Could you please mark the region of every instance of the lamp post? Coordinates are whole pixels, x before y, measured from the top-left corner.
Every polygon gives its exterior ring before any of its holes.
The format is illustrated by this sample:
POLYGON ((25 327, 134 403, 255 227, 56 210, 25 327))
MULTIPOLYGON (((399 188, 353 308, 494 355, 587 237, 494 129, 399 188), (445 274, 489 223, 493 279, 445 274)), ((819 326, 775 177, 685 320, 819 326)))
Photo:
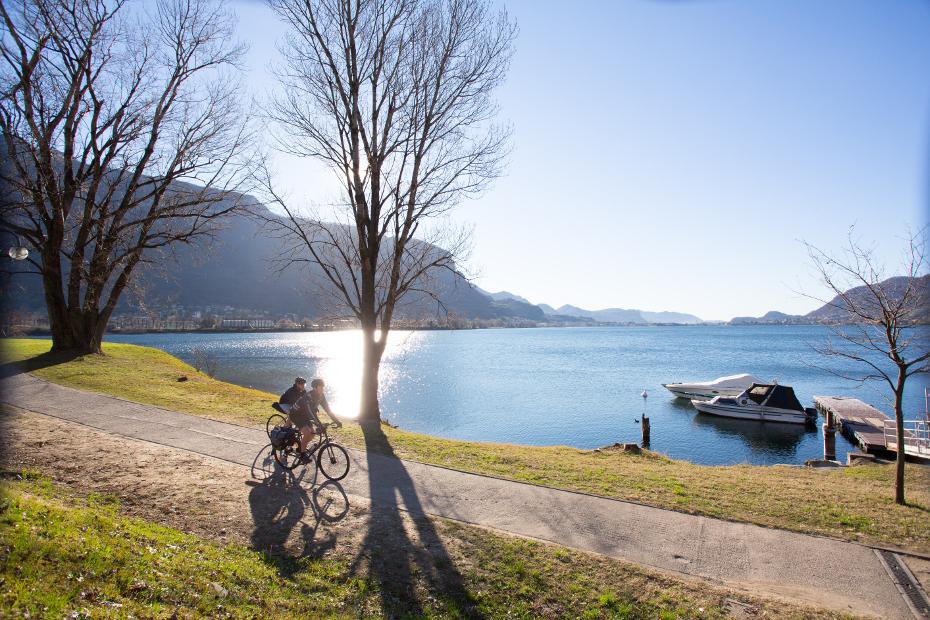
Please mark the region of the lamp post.
POLYGON ((9 232, 16 238, 15 245, 9 247, 6 253, 9 258, 15 261, 22 261, 27 259, 29 255, 29 250, 23 246, 19 237, 15 233, 9 232))

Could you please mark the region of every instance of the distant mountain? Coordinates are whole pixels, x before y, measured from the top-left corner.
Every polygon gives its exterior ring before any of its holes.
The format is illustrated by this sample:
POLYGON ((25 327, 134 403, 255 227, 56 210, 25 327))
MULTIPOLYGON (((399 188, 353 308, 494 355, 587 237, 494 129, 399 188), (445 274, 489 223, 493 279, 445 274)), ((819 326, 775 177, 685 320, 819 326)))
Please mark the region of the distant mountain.
POLYGON ((665 311, 659 312, 640 311, 640 313, 649 323, 696 324, 702 324, 703 320, 694 315, 683 313, 665 311))
POLYGON ((530 305, 534 305, 526 299, 520 296, 505 291, 501 291, 496 293, 491 293, 476 286, 473 288, 486 295, 495 301, 514 301, 530 305))
POLYGON ((547 320, 546 316, 542 309, 527 302, 516 299, 500 299, 492 302, 491 307, 500 311, 502 317, 516 318, 541 322, 547 320))
MULTIPOLYGON (((810 321, 824 323, 849 321, 849 315, 845 310, 845 303, 840 296, 836 296, 831 301, 820 308, 809 313, 804 317, 810 321)), ((913 321, 924 324, 930 323, 930 274, 917 278, 917 288, 921 291, 919 303, 913 321)), ((900 299, 911 278, 904 276, 896 276, 882 281, 878 285, 887 297, 894 299, 900 299)), ((845 294, 856 306, 869 307, 875 303, 873 294, 864 285, 848 290, 845 294)))
MULTIPOLYGON (((804 315, 792 315, 772 310, 761 317, 734 317, 729 324, 812 324, 849 322, 852 316, 845 310, 845 302, 840 296, 836 296, 831 301, 817 309, 804 315)), ((930 274, 917 278, 917 286, 921 293, 917 310, 912 318, 917 323, 930 324, 930 274)), ((890 299, 900 298, 910 279, 905 276, 896 276, 882 281, 878 285, 890 299)), ((873 295, 865 285, 848 290, 845 294, 856 306, 865 307, 875 303, 873 295)))
MULTIPOLYGON (((197 308, 226 316, 247 315, 292 316, 311 319, 346 316, 347 312, 339 307, 319 268, 306 263, 282 269, 274 261, 280 254, 280 242, 266 231, 259 219, 240 215, 226 218, 222 227, 210 238, 204 237, 196 243, 175 245, 164 255, 149 255, 155 264, 139 271, 134 287, 136 294, 124 294, 116 313, 138 313, 142 307, 152 310, 181 306, 188 309, 197 308)), ((442 317, 447 312, 463 319, 546 321, 541 309, 515 296, 496 300, 477 289, 457 272, 437 269, 432 286, 442 305, 425 293, 411 292, 403 298, 396 311, 398 319, 425 319, 442 317)), ((45 311, 41 280, 36 275, 16 279, 2 294, 7 308, 14 310, 45 311)), ((274 217, 270 211, 259 205, 252 207, 266 217, 274 217)))
POLYGON ((537 305, 546 315, 553 315, 557 314, 555 309, 547 304, 542 303, 537 305))
POLYGON ((756 324, 804 324, 812 322, 800 315, 791 315, 776 311, 770 311, 761 317, 734 317, 729 323, 735 325, 756 324))
POLYGON ((639 324, 669 323, 674 324, 700 324, 703 320, 693 315, 674 312, 652 312, 633 309, 610 308, 599 310, 588 310, 570 305, 564 305, 557 309, 553 309, 549 306, 540 303, 540 306, 547 315, 555 315, 586 318, 599 322, 639 324))
POLYGON ((570 305, 564 305, 556 310, 557 314, 561 315, 583 317, 589 318, 601 322, 644 324, 649 323, 638 310, 628 310, 616 308, 611 308, 593 311, 584 309, 570 305))

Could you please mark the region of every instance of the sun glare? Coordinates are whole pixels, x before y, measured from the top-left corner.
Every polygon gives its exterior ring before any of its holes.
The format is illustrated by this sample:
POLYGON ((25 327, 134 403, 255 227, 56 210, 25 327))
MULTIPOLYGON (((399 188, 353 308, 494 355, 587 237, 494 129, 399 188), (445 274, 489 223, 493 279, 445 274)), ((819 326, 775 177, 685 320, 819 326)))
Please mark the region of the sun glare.
MULTIPOLYGON (((317 376, 326 382, 327 397, 333 411, 341 418, 354 419, 358 417, 360 405, 360 390, 362 371, 362 332, 358 330, 315 333, 312 339, 304 344, 303 357, 317 360, 317 376)), ((379 394, 383 395, 396 377, 390 363, 385 363, 418 346, 423 337, 423 333, 406 331, 393 331, 389 334, 388 342, 383 358, 380 373, 379 394)))

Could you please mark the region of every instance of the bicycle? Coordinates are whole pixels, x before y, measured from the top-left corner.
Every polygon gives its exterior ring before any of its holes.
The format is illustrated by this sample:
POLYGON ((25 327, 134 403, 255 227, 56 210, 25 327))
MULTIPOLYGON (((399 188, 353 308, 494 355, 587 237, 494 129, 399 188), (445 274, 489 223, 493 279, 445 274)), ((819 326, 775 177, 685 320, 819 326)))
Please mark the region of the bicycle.
MULTIPOLYGON (((328 435, 328 428, 335 423, 319 423, 315 425, 317 433, 314 442, 304 451, 300 450, 301 432, 290 425, 273 425, 268 432, 275 460, 281 467, 289 471, 299 466, 311 462, 316 454, 316 463, 319 470, 327 479, 335 481, 343 479, 349 473, 350 463, 348 453, 344 447, 334 442, 328 435)), ((272 415, 267 424, 272 425, 272 419, 280 416, 272 415)))

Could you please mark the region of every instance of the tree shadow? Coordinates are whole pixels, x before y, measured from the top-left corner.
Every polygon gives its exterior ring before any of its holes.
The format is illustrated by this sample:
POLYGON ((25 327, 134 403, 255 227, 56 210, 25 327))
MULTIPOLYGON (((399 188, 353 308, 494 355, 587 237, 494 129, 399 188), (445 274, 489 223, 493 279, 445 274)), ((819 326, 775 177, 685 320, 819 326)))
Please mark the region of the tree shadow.
MULTIPOLYGON (((63 352, 47 352, 34 357, 23 360, 0 363, 0 380, 9 378, 71 361, 79 357, 78 353, 71 351, 63 352)), ((9 432, 7 428, 8 416, 0 414, 0 436, 9 437, 9 432)), ((0 459, 6 460, 6 442, 0 441, 0 459)), ((5 393, 0 393, 0 398, 4 397, 5 393)), ((0 344, 0 350, 5 345, 0 344)), ((8 389, 4 385, 1 389, 8 389)))
POLYGON ((366 445, 371 513, 367 532, 358 553, 349 570, 354 575, 367 569, 369 580, 380 585, 382 610, 386 617, 424 617, 426 613, 417 588, 425 586, 431 599, 435 599, 445 612, 456 617, 483 618, 476 600, 467 589, 462 576, 455 566, 433 524, 426 516, 412 480, 403 463, 394 453, 379 424, 361 424, 366 445), (408 534, 400 510, 408 512, 412 518, 414 531, 408 534))
POLYGON ((82 356, 79 352, 73 351, 63 351, 61 352, 47 352, 34 357, 19 361, 9 362, 0 364, 0 378, 8 378, 16 375, 28 373, 45 368, 69 362, 82 356))
POLYGON ((347 495, 338 482, 328 480, 321 484, 316 485, 317 471, 309 481, 310 489, 308 493, 305 468, 297 475, 276 465, 273 471, 260 481, 251 480, 246 483, 253 488, 248 495, 254 527, 251 539, 252 548, 261 552, 265 562, 275 567, 281 577, 290 578, 301 569, 300 558, 318 559, 336 547, 337 536, 330 530, 319 536, 319 527, 322 522, 333 523, 340 521, 347 515, 350 507, 347 495), (299 524, 300 528, 297 540, 289 544, 295 529, 299 524))

